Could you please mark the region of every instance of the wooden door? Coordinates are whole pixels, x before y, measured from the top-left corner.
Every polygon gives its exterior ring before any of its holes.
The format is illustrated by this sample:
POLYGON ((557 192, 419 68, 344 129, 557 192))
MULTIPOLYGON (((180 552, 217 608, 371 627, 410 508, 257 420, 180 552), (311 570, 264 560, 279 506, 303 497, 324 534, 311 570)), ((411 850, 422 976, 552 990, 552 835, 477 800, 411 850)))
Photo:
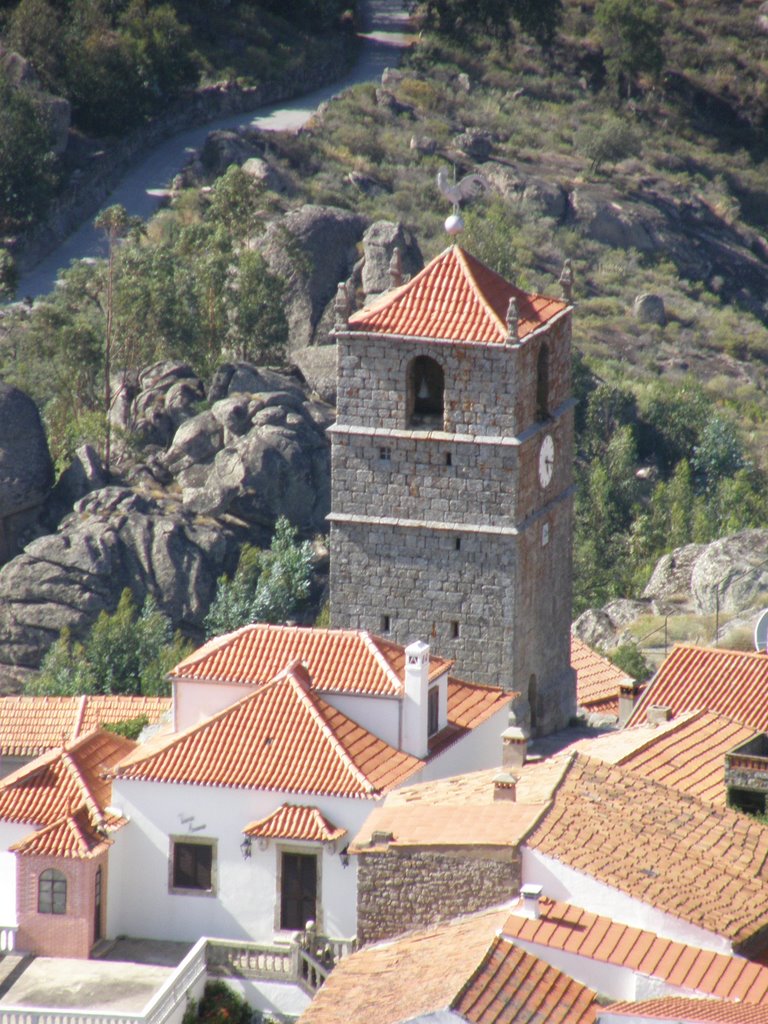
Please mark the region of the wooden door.
POLYGON ((317 856, 283 852, 282 857, 281 888, 281 904, 280 927, 287 930, 303 930, 309 920, 316 921, 317 898, 317 856))

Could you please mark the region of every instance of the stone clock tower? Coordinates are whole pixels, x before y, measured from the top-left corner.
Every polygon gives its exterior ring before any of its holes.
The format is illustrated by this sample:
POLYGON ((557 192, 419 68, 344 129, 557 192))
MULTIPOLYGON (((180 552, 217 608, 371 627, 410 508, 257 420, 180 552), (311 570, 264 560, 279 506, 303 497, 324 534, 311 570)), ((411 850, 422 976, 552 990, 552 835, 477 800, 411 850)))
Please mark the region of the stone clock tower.
POLYGON ((455 659, 457 675, 518 691, 528 699, 532 732, 542 734, 566 725, 575 708, 575 678, 570 664, 573 402, 570 390, 571 304, 521 291, 457 246, 451 246, 408 283, 392 289, 368 307, 348 316, 343 285, 337 300, 338 420, 332 430, 331 625, 365 629, 404 644, 426 638, 435 653, 455 659))

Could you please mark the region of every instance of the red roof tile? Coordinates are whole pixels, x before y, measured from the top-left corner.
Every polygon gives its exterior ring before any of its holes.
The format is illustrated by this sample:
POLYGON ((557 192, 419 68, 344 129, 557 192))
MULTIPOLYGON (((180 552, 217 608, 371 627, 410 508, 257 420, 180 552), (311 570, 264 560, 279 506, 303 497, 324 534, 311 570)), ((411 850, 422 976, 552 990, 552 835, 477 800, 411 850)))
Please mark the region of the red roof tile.
POLYGON ((117 735, 96 731, 62 748, 52 750, 0 780, 0 820, 24 824, 50 825, 68 816, 72 807, 86 806, 94 822, 104 822, 104 810, 111 801, 111 782, 104 776, 118 761, 135 748, 136 744, 117 735))
POLYGON ((0 698, 0 754, 7 757, 35 757, 49 749, 61 746, 104 725, 146 716, 153 725, 171 708, 171 698, 115 695, 84 695, 69 697, 30 696, 10 696, 0 698))
POLYGON ((369 946, 341 960, 300 1019, 300 1024, 342 1024, 364 1021, 368 1024, 393 1024, 416 1018, 448 1019, 449 1009, 472 1024, 544 1024, 591 1024, 595 1021, 596 995, 591 990, 496 935, 505 911, 492 910, 403 936, 393 941, 369 946))
POLYGON ((746 1003, 735 1004, 716 1000, 708 1000, 678 997, 664 997, 636 1002, 622 1002, 613 1004, 601 1011, 606 1014, 625 1016, 628 1020, 635 1018, 645 1019, 649 1018, 675 1022, 675 1024, 708 1024, 713 1021, 719 1024, 768 1024, 768 1007, 750 1005, 746 1003))
POLYGON ((435 258, 408 283, 387 293, 349 318, 349 330, 392 335, 502 344, 507 340, 508 331, 506 317, 510 299, 516 299, 519 319, 518 333, 521 340, 569 307, 565 301, 524 293, 458 246, 452 246, 435 258))
POLYGON ((33 855, 74 859, 86 859, 96 856, 111 845, 113 841, 108 838, 104 830, 98 830, 93 824, 88 809, 83 806, 75 813, 59 820, 28 836, 9 847, 9 851, 25 855, 33 855))
POLYGON ((332 825, 321 813, 318 808, 313 807, 284 804, 264 818, 251 823, 243 830, 246 835, 256 838, 278 838, 322 842, 331 842, 346 834, 346 830, 332 825))
POLYGON ((618 710, 618 695, 620 686, 631 680, 629 676, 578 638, 571 635, 571 665, 576 672, 578 705, 592 709, 594 705, 599 705, 601 710, 605 710, 609 707, 618 710))
POLYGON ((726 806, 726 790, 724 778, 724 759, 727 752, 755 735, 755 730, 732 721, 723 715, 703 711, 683 719, 658 736, 649 738, 645 743, 616 762, 621 765, 648 778, 722 807, 726 806))
POLYGON ((768 828, 742 814, 722 809, 621 768, 574 755, 548 811, 542 816, 527 840, 527 845, 669 914, 730 939, 736 949, 751 949, 756 941, 764 946, 768 927, 768 828))
POLYGON ((716 712, 761 732, 768 731, 768 657, 765 653, 732 651, 684 645, 675 646, 662 664, 637 705, 628 724, 635 725, 646 720, 648 708, 653 705, 670 707, 674 716, 685 711, 704 710, 716 712))
POLYGON ((549 1024, 590 1024, 595 1021, 598 1007, 596 993, 545 962, 527 953, 503 938, 496 938, 483 962, 452 1006, 454 1010, 472 1024, 513 1024, 524 1021, 545 1021, 549 1024))
MULTIPOLYGON (((345 692, 362 694, 402 696, 405 666, 404 647, 364 631, 252 624, 232 633, 212 639, 177 665, 171 673, 173 679, 200 679, 208 681, 258 685, 269 681, 295 659, 306 665, 312 678, 312 688, 320 692, 345 692)), ((454 662, 433 656, 430 660, 430 679, 434 679, 449 669, 454 662)))
POLYGON ((740 957, 716 953, 659 937, 654 933, 615 922, 570 904, 544 898, 540 902, 541 917, 536 921, 514 913, 509 916, 503 928, 504 935, 517 942, 542 945, 659 978, 672 985, 703 995, 735 1000, 739 991, 748 992, 750 1002, 768 1004, 768 968, 740 957))
POLYGON ((155 781, 371 798, 400 783, 424 765, 423 761, 395 749, 366 730, 310 690, 308 673, 296 662, 273 680, 209 719, 182 732, 147 743, 125 758, 115 771, 119 777, 155 781))

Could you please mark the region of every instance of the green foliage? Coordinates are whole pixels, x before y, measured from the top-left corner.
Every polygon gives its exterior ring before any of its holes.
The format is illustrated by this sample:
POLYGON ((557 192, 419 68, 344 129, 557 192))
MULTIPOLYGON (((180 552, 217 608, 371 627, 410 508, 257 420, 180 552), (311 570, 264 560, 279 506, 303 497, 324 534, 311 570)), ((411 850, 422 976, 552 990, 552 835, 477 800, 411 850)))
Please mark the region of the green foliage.
POLYGON ((13 87, 0 69, 0 233, 17 229, 44 212, 50 201, 56 183, 50 133, 34 91, 25 87, 13 87))
POLYGON ((67 629, 62 630, 59 640, 52 646, 43 662, 39 676, 27 685, 27 692, 40 695, 73 695, 86 693, 168 695, 170 688, 166 677, 171 668, 187 654, 191 646, 177 634, 174 638, 167 617, 160 612, 151 598, 147 599, 141 611, 137 612, 130 590, 124 589, 114 614, 101 613, 83 642, 74 641, 67 629))
POLYGON ((654 672, 635 642, 623 644, 607 653, 608 658, 619 668, 638 682, 645 682, 654 672))
POLYGON ((658 76, 664 65, 664 52, 662 42, 664 26, 660 6, 656 3, 648 3, 644 0, 597 0, 595 8, 595 20, 605 53, 607 71, 618 92, 625 90, 627 97, 631 95, 633 84, 640 72, 658 76))
POLYGON ((4 247, 0 247, 0 302, 11 301, 15 294, 18 282, 18 270, 14 259, 10 252, 4 247))
POLYGON ((253 1024, 263 1019, 262 1013, 253 1010, 245 999, 223 981, 207 981, 199 1004, 192 1000, 189 1001, 183 1019, 183 1024, 244 1024, 253 1024))
POLYGON ((307 542, 298 542, 296 532, 286 518, 280 517, 276 523, 274 536, 269 550, 262 550, 249 546, 243 548, 235 576, 230 580, 223 576, 219 581, 218 590, 205 621, 207 636, 213 636, 232 631, 246 624, 257 621, 277 623, 283 622, 297 611, 310 595, 312 546, 307 542))
POLYGON ((114 723, 102 723, 101 728, 106 731, 116 734, 131 740, 137 740, 142 732, 149 724, 149 719, 145 714, 132 719, 128 719, 114 723))
POLYGON ((598 126, 586 125, 576 135, 576 146, 591 162, 591 173, 597 173, 605 163, 616 163, 631 156, 639 156, 642 147, 640 135, 633 126, 624 119, 608 115, 598 126))
POLYGON ((550 43, 553 38, 562 15, 562 0, 426 0, 424 11, 427 25, 439 33, 460 37, 468 31, 477 32, 487 36, 509 39, 514 33, 513 24, 543 43, 550 43))
POLYGON ((238 359, 259 362, 277 361, 283 358, 288 337, 288 326, 282 302, 284 293, 281 279, 269 272, 265 260, 258 252, 245 250, 228 274, 226 293, 226 306, 228 319, 227 338, 228 346, 238 359))

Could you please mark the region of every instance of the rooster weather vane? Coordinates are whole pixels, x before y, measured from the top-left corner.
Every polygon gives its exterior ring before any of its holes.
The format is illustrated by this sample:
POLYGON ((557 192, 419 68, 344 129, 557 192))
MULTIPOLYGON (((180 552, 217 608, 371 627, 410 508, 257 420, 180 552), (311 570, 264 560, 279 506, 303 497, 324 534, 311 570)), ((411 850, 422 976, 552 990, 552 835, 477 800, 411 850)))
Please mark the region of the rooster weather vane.
POLYGON ((482 174, 472 173, 455 182, 455 165, 454 167, 454 183, 451 184, 445 171, 441 169, 437 175, 437 186, 442 195, 453 204, 453 213, 445 220, 445 230, 451 237, 459 234, 464 228, 464 221, 460 214, 460 208, 462 203, 485 193, 490 188, 487 180, 482 174))

